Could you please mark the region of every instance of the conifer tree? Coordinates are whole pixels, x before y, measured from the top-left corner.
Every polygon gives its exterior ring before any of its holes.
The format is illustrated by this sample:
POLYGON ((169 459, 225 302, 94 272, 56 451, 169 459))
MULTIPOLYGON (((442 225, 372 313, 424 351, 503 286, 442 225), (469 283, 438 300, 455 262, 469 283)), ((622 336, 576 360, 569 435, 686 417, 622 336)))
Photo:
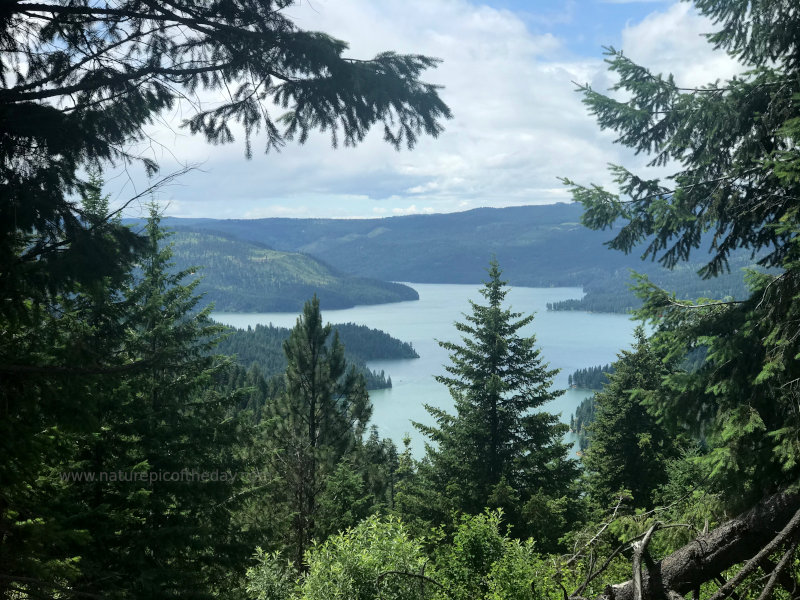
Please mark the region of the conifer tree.
MULTIPOLYGON (((118 317, 116 347, 109 349, 121 366, 131 366, 118 377, 102 376, 94 384, 93 431, 74 440, 78 450, 73 468, 92 476, 91 480, 72 482, 67 498, 76 509, 69 525, 89 536, 75 544, 75 552, 81 556, 79 572, 72 584, 78 594, 100 594, 109 598, 149 597, 158 598, 196 597, 201 598, 224 597, 232 593, 251 548, 241 544, 231 520, 240 483, 231 476, 242 471, 237 450, 237 420, 228 417, 236 396, 219 394, 209 386, 217 372, 226 367, 210 354, 221 328, 209 319, 210 307, 197 312, 196 282, 182 283, 188 273, 171 271, 170 250, 154 207, 146 226, 147 244, 138 271, 123 289, 109 289, 103 312, 118 317), (108 311, 115 299, 123 304, 125 311, 108 311)), ((96 297, 88 305, 97 308, 96 297)))
POLYGON ((285 391, 272 406, 273 415, 264 426, 274 435, 275 460, 273 464, 287 486, 287 503, 292 514, 289 544, 295 564, 299 568, 308 545, 315 535, 319 496, 340 460, 359 443, 372 411, 363 377, 346 364, 343 347, 335 332, 330 343, 331 324, 323 325, 319 302, 316 296, 306 304, 283 348, 288 362, 285 376, 285 391))
POLYGON ((457 413, 452 415, 441 409, 426 405, 427 410, 438 421, 436 426, 416 425, 432 442, 427 449, 433 475, 459 510, 478 515, 490 503, 504 508, 518 527, 517 534, 522 535, 522 507, 538 493, 555 499, 567 493, 577 473, 575 462, 568 458, 568 448, 561 440, 568 427, 560 423, 557 416, 541 411, 543 405, 563 393, 552 389, 552 378, 557 371, 549 369, 536 345, 536 336, 521 336, 518 331, 533 321, 533 315, 524 316, 502 306, 507 292, 497 260, 491 260, 488 279, 480 292, 487 301, 486 306, 472 302, 472 313, 455 326, 463 334, 462 343, 440 342, 441 346, 450 351, 451 364, 445 367, 449 374, 436 379, 449 387, 457 413))
POLYGON ((584 224, 599 229, 615 225, 616 234, 608 246, 627 252, 644 250, 644 257, 658 260, 669 268, 686 260, 705 245, 710 255, 700 274, 708 278, 726 272, 730 255, 743 249, 771 272, 750 274, 751 297, 739 302, 723 298, 684 302, 642 278, 638 288, 645 302, 640 314, 657 324, 654 348, 673 359, 703 353, 698 369, 679 369, 668 377, 657 406, 660 416, 701 437, 710 451, 701 459, 706 473, 731 504, 742 506, 795 483, 800 475, 800 414, 796 409, 800 385, 800 338, 796 324, 800 310, 800 168, 799 49, 800 12, 774 0, 741 1, 697 0, 697 9, 715 24, 708 41, 740 62, 744 72, 728 80, 689 89, 671 75, 655 74, 613 48, 608 51, 609 68, 618 78, 614 98, 583 86, 584 100, 601 127, 616 131, 620 143, 651 156, 651 165, 667 167, 673 174, 665 180, 638 175, 620 165, 611 167, 618 189, 579 185, 568 180, 575 199, 585 204, 584 224))
POLYGON ((601 506, 610 506, 619 491, 626 490, 632 493, 634 507, 652 508, 653 493, 658 486, 666 482, 666 462, 676 457, 679 443, 667 429, 648 408, 659 392, 663 378, 669 374, 669 369, 655 352, 640 325, 635 331, 636 340, 631 351, 621 351, 605 388, 594 395, 595 415, 590 428, 592 442, 583 459, 589 474, 589 488, 594 499, 601 506))

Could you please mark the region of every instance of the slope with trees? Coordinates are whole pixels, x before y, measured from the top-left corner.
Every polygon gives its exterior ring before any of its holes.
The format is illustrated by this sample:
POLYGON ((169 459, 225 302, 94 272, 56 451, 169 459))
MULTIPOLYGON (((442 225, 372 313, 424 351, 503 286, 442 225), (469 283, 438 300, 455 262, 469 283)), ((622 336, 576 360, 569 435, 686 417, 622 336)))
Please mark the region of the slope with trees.
POLYGON ((494 254, 503 265, 506 276, 516 285, 541 287, 560 286, 581 286, 587 294, 583 298, 554 303, 551 308, 558 310, 591 310, 601 312, 627 312, 640 306, 641 302, 629 289, 632 269, 645 272, 661 286, 677 291, 681 298, 706 297, 746 297, 742 268, 755 264, 747 252, 739 252, 731 259, 732 272, 726 276, 706 281, 696 274, 699 263, 667 269, 656 263, 642 263, 637 257, 611 251, 602 246, 608 235, 580 226, 582 207, 578 203, 478 209, 456 213, 353 220, 329 219, 168 219, 167 223, 178 230, 216 232, 286 251, 298 251, 317 257, 347 273, 386 280, 426 283, 480 283, 484 275, 482 267, 494 254))
POLYGON ((200 232, 177 231, 171 239, 177 269, 195 267, 202 278, 198 291, 204 295, 204 301, 214 303, 215 310, 233 312, 299 312, 307 299, 316 294, 326 310, 349 308, 359 304, 378 304, 419 299, 417 292, 406 285, 346 275, 305 254, 277 251, 259 244, 232 239, 226 236, 200 232))

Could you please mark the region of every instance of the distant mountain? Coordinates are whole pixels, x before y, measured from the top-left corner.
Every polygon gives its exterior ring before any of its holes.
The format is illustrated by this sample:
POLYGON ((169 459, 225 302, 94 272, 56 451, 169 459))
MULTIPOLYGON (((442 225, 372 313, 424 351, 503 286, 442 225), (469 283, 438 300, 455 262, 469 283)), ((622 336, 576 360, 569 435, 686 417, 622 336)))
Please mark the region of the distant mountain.
POLYGON ((231 238, 228 234, 181 229, 168 239, 173 243, 174 259, 177 269, 198 267, 198 272, 203 278, 197 290, 205 294, 205 299, 215 303, 216 310, 247 312, 300 311, 306 301, 316 294, 325 309, 349 308, 358 304, 375 304, 418 299, 418 292, 405 285, 346 275, 310 256, 300 253, 274 250, 263 244, 231 238))
POLYGON ((679 273, 667 271, 657 263, 640 260, 640 253, 628 255, 607 248, 604 243, 613 237, 613 231, 591 231, 580 224, 581 204, 557 204, 498 208, 482 208, 458 213, 406 216, 375 219, 292 219, 278 218, 247 220, 165 219, 167 224, 178 229, 189 227, 199 230, 215 230, 246 240, 262 243, 284 251, 301 252, 318 257, 344 272, 387 280, 427 283, 478 283, 484 280, 489 259, 495 254, 510 285, 533 286, 583 286, 590 295, 589 304, 553 307, 604 310, 624 310, 637 302, 626 290, 630 269, 650 275, 653 280, 687 295, 740 295, 744 290, 740 268, 752 262, 746 252, 738 253, 732 261, 732 275, 719 280, 702 281, 694 272, 704 258, 705 249, 697 251, 695 265, 682 265, 679 273))
POLYGON ((592 271, 600 266, 604 269, 624 268, 638 261, 604 248, 601 243, 609 238, 608 232, 593 232, 580 225, 581 207, 573 203, 496 209, 484 208, 457 213, 407 216, 376 219, 290 219, 278 218, 247 220, 165 219, 165 224, 177 228, 207 229, 226 233, 241 239, 262 243, 281 250, 306 253, 324 260, 344 272, 386 280, 428 283, 480 283, 485 277, 485 270, 492 255, 496 256, 512 285, 546 286, 555 285, 582 285, 593 276, 592 271))

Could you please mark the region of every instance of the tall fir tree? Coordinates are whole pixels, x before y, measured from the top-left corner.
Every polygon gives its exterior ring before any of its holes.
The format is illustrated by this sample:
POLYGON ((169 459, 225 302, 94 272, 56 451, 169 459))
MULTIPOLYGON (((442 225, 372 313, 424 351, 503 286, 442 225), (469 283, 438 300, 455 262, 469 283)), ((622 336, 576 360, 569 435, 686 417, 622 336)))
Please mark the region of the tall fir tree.
POLYGON ((237 477, 242 469, 237 450, 238 421, 230 416, 236 396, 219 394, 210 386, 216 374, 227 366, 211 353, 222 328, 209 320, 210 307, 197 311, 196 280, 184 285, 188 271, 174 272, 170 260, 171 252, 154 207, 146 227, 146 244, 138 273, 132 275, 129 285, 112 295, 123 297, 126 309, 118 323, 125 336, 114 352, 131 369, 119 378, 100 378, 101 391, 94 416, 97 429, 77 440, 79 469, 94 476, 91 481, 75 482, 72 498, 81 508, 71 522, 89 535, 91 544, 79 546, 81 575, 73 584, 82 594, 93 593, 112 598, 232 597, 251 549, 240 542, 232 519, 241 482, 237 477))
POLYGON ((471 302, 473 312, 455 326, 463 334, 462 343, 438 342, 450 352, 451 364, 445 367, 449 374, 436 379, 448 386, 455 403, 456 414, 452 415, 439 408, 426 405, 427 410, 436 420, 437 426, 415 425, 431 440, 427 452, 433 478, 458 510, 475 514, 492 505, 503 507, 521 535, 530 529, 524 524, 535 515, 523 516, 527 507, 537 511, 544 507, 527 504, 535 498, 558 498, 567 494, 577 474, 576 462, 568 458, 569 447, 561 440, 568 427, 558 422, 558 417, 541 410, 544 405, 564 392, 552 390, 552 378, 558 371, 549 369, 536 345, 536 336, 522 336, 519 331, 533 321, 533 315, 524 316, 502 306, 508 290, 497 261, 493 259, 488 270, 489 278, 480 292, 487 301, 486 305, 471 302))

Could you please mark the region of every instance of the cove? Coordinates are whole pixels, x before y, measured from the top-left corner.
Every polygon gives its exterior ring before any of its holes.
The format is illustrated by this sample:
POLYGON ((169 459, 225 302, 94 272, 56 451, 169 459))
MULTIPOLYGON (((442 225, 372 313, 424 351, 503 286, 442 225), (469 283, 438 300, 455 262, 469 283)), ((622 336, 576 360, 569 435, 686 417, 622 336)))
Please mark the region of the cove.
MULTIPOLYGON (((408 284, 419 292, 419 300, 379 305, 360 306, 343 310, 322 310, 325 320, 332 323, 352 322, 380 329, 404 341, 412 343, 420 358, 369 362, 369 368, 385 371, 392 378, 393 388, 369 392, 374 408, 372 420, 382 436, 391 438, 400 446, 406 433, 411 437, 414 455, 421 456, 424 452, 424 439, 411 424, 411 420, 431 424, 432 420, 423 407, 428 404, 452 411, 453 403, 447 388, 434 380, 435 375, 444 374, 449 355, 436 341, 460 341, 460 334, 454 326, 455 321, 464 321, 463 313, 471 313, 470 300, 485 304, 478 285, 446 284, 415 284, 408 284)), ((539 288, 511 287, 504 304, 523 315, 536 314, 532 323, 521 330, 524 335, 535 334, 544 359, 550 366, 561 370, 554 380, 555 388, 566 389, 568 376, 576 369, 613 362, 619 351, 630 347, 636 322, 626 315, 569 311, 546 311, 546 303, 583 296, 581 288, 539 288)), ((214 312, 211 317, 219 322, 239 328, 271 323, 276 326, 293 327, 297 319, 297 313, 230 313, 214 312)), ((567 422, 580 401, 592 393, 586 390, 567 389, 566 393, 544 407, 549 412, 560 414, 562 421, 567 422)))

